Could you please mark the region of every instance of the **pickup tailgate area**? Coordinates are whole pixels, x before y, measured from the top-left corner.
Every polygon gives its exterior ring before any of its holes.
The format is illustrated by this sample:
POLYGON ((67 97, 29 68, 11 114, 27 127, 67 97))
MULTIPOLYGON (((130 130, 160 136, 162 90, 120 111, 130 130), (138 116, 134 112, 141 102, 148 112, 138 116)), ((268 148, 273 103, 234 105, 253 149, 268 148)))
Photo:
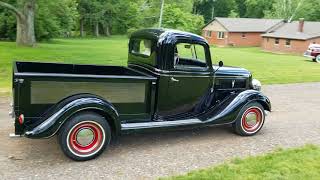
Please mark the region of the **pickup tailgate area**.
POLYGON ((43 121, 43 118, 49 109, 62 100, 68 97, 79 94, 92 94, 101 97, 115 106, 122 120, 127 122, 139 120, 148 119, 154 110, 154 101, 155 87, 157 78, 151 76, 130 68, 118 66, 79 65, 68 64, 48 63, 22 62, 16 62, 14 66, 14 76, 13 80, 15 116, 18 117, 23 114, 25 118, 25 122, 22 127, 19 123, 16 117, 16 134, 23 134, 26 129, 34 127, 43 121))

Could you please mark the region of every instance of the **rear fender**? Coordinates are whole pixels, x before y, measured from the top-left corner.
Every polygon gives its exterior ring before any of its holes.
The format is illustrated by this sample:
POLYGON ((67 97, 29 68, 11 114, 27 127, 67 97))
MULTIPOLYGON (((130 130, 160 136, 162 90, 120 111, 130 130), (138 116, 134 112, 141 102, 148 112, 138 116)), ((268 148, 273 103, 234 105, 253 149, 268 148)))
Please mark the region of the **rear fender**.
POLYGON ((113 105, 105 100, 99 97, 91 95, 78 95, 67 98, 59 103, 47 113, 42 117, 44 117, 40 124, 32 129, 25 132, 25 136, 32 138, 47 138, 52 136, 56 134, 60 128, 70 117, 79 112, 86 111, 93 111, 97 112, 105 117, 107 116, 107 120, 111 122, 110 126, 114 126, 116 132, 114 133, 118 134, 121 128, 119 117, 118 113, 113 105))
POLYGON ((215 107, 211 112, 201 117, 201 120, 209 124, 226 124, 233 123, 237 118, 239 114, 239 113, 243 107, 252 102, 257 102, 261 104, 264 108, 265 110, 270 111, 271 111, 271 103, 269 99, 259 91, 253 90, 247 90, 237 94, 235 93, 215 107))

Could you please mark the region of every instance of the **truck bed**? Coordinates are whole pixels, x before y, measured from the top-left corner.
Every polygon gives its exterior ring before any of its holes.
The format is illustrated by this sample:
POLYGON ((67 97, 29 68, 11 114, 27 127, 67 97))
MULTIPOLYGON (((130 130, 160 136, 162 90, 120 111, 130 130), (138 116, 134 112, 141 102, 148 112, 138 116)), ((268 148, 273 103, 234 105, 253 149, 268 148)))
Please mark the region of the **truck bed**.
POLYGON ((32 122, 36 121, 45 115, 47 109, 55 105, 64 99, 74 95, 85 94, 90 94, 98 96, 111 103, 117 108, 121 118, 127 121, 131 119, 145 119, 149 117, 153 109, 155 88, 151 88, 157 80, 157 78, 134 69, 128 67, 114 66, 85 65, 50 63, 26 62, 15 62, 13 69, 14 74, 13 83, 15 115, 18 116, 23 113, 26 120, 32 122))

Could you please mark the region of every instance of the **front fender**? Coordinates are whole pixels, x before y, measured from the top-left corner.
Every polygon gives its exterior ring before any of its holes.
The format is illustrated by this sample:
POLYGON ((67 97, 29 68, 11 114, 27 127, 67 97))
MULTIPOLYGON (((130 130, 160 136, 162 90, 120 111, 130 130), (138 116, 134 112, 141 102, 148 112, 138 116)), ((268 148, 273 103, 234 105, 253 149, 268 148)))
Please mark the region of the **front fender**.
POLYGON ((32 129, 26 131, 25 134, 27 137, 34 138, 47 138, 55 135, 60 128, 64 123, 68 119, 73 115, 78 112, 88 110, 93 110, 101 112, 108 115, 112 120, 116 131, 120 131, 120 127, 121 127, 118 113, 112 104, 98 97, 90 96, 84 97, 86 96, 81 96, 77 98, 71 97, 68 102, 68 98, 60 102, 56 106, 49 114, 44 116, 42 123, 32 129))
POLYGON ((201 120, 209 124, 225 124, 232 123, 236 120, 239 113, 243 107, 249 103, 250 103, 255 101, 259 103, 263 106, 265 110, 270 111, 271 111, 271 103, 269 99, 269 98, 264 95, 259 91, 253 90, 246 90, 238 94, 236 93, 233 94, 214 108, 213 108, 211 112, 206 114, 206 115, 201 117, 201 120))

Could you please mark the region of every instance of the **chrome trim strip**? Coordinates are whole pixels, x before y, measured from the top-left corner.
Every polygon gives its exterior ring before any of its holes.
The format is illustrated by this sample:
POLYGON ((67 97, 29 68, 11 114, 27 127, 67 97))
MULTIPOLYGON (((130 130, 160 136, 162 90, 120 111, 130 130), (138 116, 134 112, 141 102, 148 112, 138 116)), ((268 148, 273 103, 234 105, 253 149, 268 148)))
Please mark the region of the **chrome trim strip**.
MULTIPOLYGON (((172 76, 174 75, 168 73, 182 73, 179 71, 173 71, 161 70, 157 68, 151 67, 154 71, 153 71, 150 69, 143 66, 131 63, 130 63, 127 65, 134 66, 135 66, 146 70, 157 75, 168 76, 172 76)), ((250 77, 250 75, 236 76, 228 76, 224 75, 224 76, 215 75, 209 76, 211 75, 197 75, 192 77, 207 77, 224 78, 239 78, 244 79, 250 77)), ((173 76, 180 77, 189 77, 193 75, 191 72, 190 74, 186 75, 175 75, 173 76)), ((201 73, 204 74, 206 73, 201 73)), ((208 74, 207 72, 206 74, 208 74)))
POLYGON ((170 121, 152 122, 134 123, 127 123, 121 124, 121 130, 142 129, 152 128, 163 127, 177 126, 184 125, 199 124, 203 123, 201 120, 197 119, 188 119, 186 120, 182 120, 170 121))
POLYGON ((203 73, 199 75, 200 74, 192 73, 188 73, 185 75, 169 74, 172 73, 181 73, 181 71, 173 71, 161 70, 153 67, 151 68, 155 71, 153 71, 143 66, 138 65, 134 64, 130 64, 128 65, 139 67, 148 71, 157 75, 165 76, 172 77, 170 76, 181 77, 213 77, 209 75, 204 75, 206 74, 210 74, 208 73, 203 73))
POLYGON ((99 75, 81 74, 67 74, 49 73, 15 73, 15 76, 26 76, 26 77, 30 76, 34 76, 39 77, 37 76, 46 77, 67 77, 84 78, 94 78, 101 79, 106 78, 121 79, 125 79, 148 80, 156 80, 156 78, 148 76, 124 76, 118 75, 120 76, 112 75, 99 75))

